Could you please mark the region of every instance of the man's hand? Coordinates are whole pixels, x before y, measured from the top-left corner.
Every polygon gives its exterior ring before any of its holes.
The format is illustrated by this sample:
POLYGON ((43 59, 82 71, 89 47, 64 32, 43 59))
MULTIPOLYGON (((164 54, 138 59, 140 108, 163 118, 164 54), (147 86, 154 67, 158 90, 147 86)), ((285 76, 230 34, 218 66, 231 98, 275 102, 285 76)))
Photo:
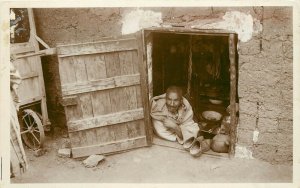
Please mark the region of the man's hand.
POLYGON ((178 126, 175 121, 168 118, 165 118, 163 123, 165 127, 172 129, 174 129, 178 127, 178 126))
POLYGON ((163 123, 166 128, 167 126, 167 128, 172 130, 176 133, 178 137, 182 138, 182 135, 181 130, 179 126, 175 121, 176 120, 172 120, 168 118, 166 118, 163 123))

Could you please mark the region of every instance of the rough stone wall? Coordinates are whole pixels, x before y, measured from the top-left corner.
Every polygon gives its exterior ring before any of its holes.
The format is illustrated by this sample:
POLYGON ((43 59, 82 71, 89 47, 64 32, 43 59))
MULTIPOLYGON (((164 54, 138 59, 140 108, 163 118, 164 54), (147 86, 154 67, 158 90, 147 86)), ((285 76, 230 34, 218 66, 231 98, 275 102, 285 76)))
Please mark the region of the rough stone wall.
POLYGON ((240 112, 240 121, 238 131, 238 145, 247 147, 252 151, 253 157, 263 159, 275 163, 292 163, 293 129, 293 64, 292 59, 293 55, 292 40, 293 36, 292 25, 292 12, 290 8, 282 9, 278 8, 264 7, 256 10, 263 27, 262 32, 253 37, 251 41, 240 44, 239 59, 239 84, 240 112))
MULTIPOLYGON (((236 151, 236 157, 256 158, 268 161, 274 163, 292 163, 292 151, 293 141, 292 136, 293 126, 292 77, 292 55, 293 57, 292 44, 293 37, 292 28, 292 9, 287 7, 251 7, 221 8, 211 7, 205 8, 141 8, 144 10, 149 10, 157 13, 161 13, 163 24, 172 23, 172 24, 195 25, 205 19, 221 19, 226 12, 233 11, 239 11, 243 13, 250 14, 253 18, 258 20, 262 26, 262 32, 254 33, 252 37, 248 42, 239 42, 238 48, 239 54, 239 73, 238 88, 240 107, 240 115, 238 129, 238 139, 236 151)), ((122 26, 123 18, 129 13, 137 9, 134 8, 111 8, 107 9, 99 8, 91 8, 87 9, 34 9, 38 35, 48 44, 53 48, 59 43, 82 42, 94 40, 98 38, 122 34, 122 26)), ((59 102, 61 94, 57 58, 54 56, 42 58, 44 72, 48 106, 50 119, 55 126, 66 126, 65 118, 63 113, 63 109, 59 102)))

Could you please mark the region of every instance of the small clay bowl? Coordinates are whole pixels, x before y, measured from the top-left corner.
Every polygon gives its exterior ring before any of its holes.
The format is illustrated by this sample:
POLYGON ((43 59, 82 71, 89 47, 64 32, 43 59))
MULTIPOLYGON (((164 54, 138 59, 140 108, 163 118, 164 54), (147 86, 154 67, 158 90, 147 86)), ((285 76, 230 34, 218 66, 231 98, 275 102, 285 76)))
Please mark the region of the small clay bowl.
POLYGON ((204 111, 202 114, 202 118, 203 116, 206 120, 213 121, 220 121, 222 117, 222 114, 218 113, 220 112, 212 111, 204 111))
POLYGON ((222 104, 224 102, 222 100, 210 99, 208 100, 213 104, 222 104))

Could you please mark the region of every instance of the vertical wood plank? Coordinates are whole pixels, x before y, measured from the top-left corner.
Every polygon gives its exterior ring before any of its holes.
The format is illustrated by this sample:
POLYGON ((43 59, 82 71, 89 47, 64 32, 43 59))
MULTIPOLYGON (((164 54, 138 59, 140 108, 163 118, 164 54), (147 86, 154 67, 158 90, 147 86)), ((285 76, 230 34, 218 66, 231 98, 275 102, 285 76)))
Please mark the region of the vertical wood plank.
POLYGON ((113 140, 115 140, 115 136, 111 133, 109 129, 110 129, 110 126, 105 126, 107 127, 103 127, 97 128, 96 135, 97 133, 97 138, 99 143, 105 143, 109 142, 113 140))
POLYGON ((65 113, 67 121, 67 124, 69 121, 78 120, 82 118, 82 115, 81 110, 79 105, 71 105, 73 106, 69 106, 65 107, 65 113))
MULTIPOLYGON (((138 53, 137 51, 133 51, 132 54, 133 69, 133 73, 136 74, 136 73, 140 73, 139 66, 140 66, 139 64, 138 57, 138 53)), ((137 108, 139 108, 143 106, 142 101, 141 89, 141 85, 137 85, 136 87, 135 85, 136 91, 136 96, 137 104, 137 108)))
MULTIPOLYGON (((71 83, 75 83, 76 81, 76 77, 74 67, 74 63, 72 57, 68 57, 64 58, 59 58, 59 71, 61 83, 61 85, 71 83)), ((72 120, 76 120, 81 118, 82 117, 80 107, 79 105, 74 105, 76 106, 69 106, 65 107, 65 112, 67 120, 67 122, 72 120)))
MULTIPOLYGON (((138 53, 140 54, 141 51, 143 57, 141 58, 139 54, 139 61, 141 64, 141 60, 144 61, 145 61, 145 65, 143 65, 144 70, 141 69, 141 71, 146 71, 145 77, 146 76, 147 76, 146 81, 147 79, 148 95, 148 96, 150 100, 153 96, 153 62, 152 58, 153 50, 153 37, 152 33, 147 33, 149 32, 144 33, 144 31, 142 31, 138 33, 137 32, 137 36, 139 44, 139 48, 138 53), (145 57, 147 59, 142 59, 145 57)), ((162 72, 164 69, 164 63, 162 63, 162 72)), ((164 82, 163 84, 163 89, 164 87, 164 82)))
MULTIPOLYGON (((109 90, 110 101, 111 103, 111 113, 115 112, 124 111, 127 109, 127 105, 125 101, 126 99, 124 95, 124 88, 117 88, 109 90)), ((108 77, 120 76, 121 74, 121 69, 119 55, 116 51, 115 53, 111 53, 105 54, 105 62, 107 77, 110 78, 108 77)), ((115 126, 118 126, 116 125, 111 125, 109 131, 109 132, 114 140, 115 141, 118 139, 116 134, 118 134, 118 131, 124 131, 122 130, 116 130, 115 126)))
MULTIPOLYGON (((90 57, 89 61, 86 61, 86 67, 88 79, 90 81, 96 80, 104 78, 107 78, 106 70, 105 61, 104 55, 100 54, 93 54, 95 55, 90 55, 90 57)), ((100 115, 108 114, 111 113, 111 106, 109 92, 108 90, 102 90, 104 91, 99 91, 91 92, 91 98, 94 117, 100 115)), ((102 143, 109 142, 112 138, 109 134, 109 130, 106 128, 97 128, 92 130, 95 138, 94 139, 94 143, 102 143)))
POLYGON ((80 141, 81 141, 79 136, 78 133, 79 132, 72 132, 68 133, 69 135, 70 140, 71 144, 71 147, 79 147, 80 145, 80 141))
MULTIPOLYGON (((25 75, 30 72, 30 68, 28 62, 28 58, 21 58, 23 59, 19 59, 14 62, 15 68, 18 70, 21 77, 24 75, 25 75)), ((20 92, 19 100, 24 100, 30 98, 31 93, 30 86, 30 82, 29 84, 28 80, 22 80, 21 84, 19 88, 19 94, 20 92)))
MULTIPOLYGON (((90 55, 84 55, 86 56, 72 57, 72 58, 74 62, 74 65, 76 80, 77 83, 83 82, 88 80, 88 77, 86 67, 86 62, 90 62, 90 55)), ((91 98, 90 93, 83 93, 79 95, 78 94, 80 108, 82 114, 82 118, 88 118, 93 117, 93 113, 92 102, 91 98)), ((82 143, 83 145, 92 144, 93 144, 95 138, 94 137, 93 133, 90 131, 81 131, 82 143)))
POLYGON ((26 89, 28 89, 27 95, 28 94, 30 98, 36 96, 41 96, 41 98, 43 98, 44 92, 44 90, 41 90, 41 84, 44 85, 44 82, 40 82, 39 79, 41 79, 43 73, 40 70, 41 63, 39 57, 29 57, 25 59, 26 63, 26 66, 28 66, 27 70, 27 73, 32 72, 37 72, 39 76, 34 78, 23 80, 26 81, 30 84, 27 85, 30 86, 26 89))
POLYGON ((230 157, 233 158, 235 153, 235 146, 237 137, 236 136, 236 126, 237 128, 236 121, 236 75, 236 38, 235 34, 230 34, 228 39, 229 41, 229 50, 230 70, 230 112, 231 120, 230 133, 230 137, 231 141, 229 151, 230 157))
MULTIPOLYGON (((72 57, 72 58, 74 62, 74 67, 75 71, 76 81, 78 83, 82 82, 87 81, 88 77, 87 75, 85 63, 86 57, 84 56, 80 57, 75 57, 77 58, 72 57)), ((81 108, 82 115, 82 119, 83 118, 93 117, 93 113, 90 95, 90 93, 83 93, 79 95, 78 96, 79 100, 79 104, 81 108)))
POLYGON ((88 58, 85 56, 80 56, 78 57, 71 57, 74 63, 74 67, 76 80, 77 83, 83 82, 88 80, 88 77, 86 71, 85 60, 88 58))
POLYGON ((145 131, 145 126, 144 119, 140 119, 142 120, 138 120, 133 123, 129 123, 127 126, 128 132, 128 138, 133 138, 145 135, 146 134, 145 131))
POLYGON ((100 54, 95 54, 97 55, 90 55, 89 61, 86 61, 86 67, 88 79, 90 81, 96 80, 104 78, 107 78, 105 63, 104 55, 100 54))
POLYGON ((76 78, 75 73, 73 59, 72 57, 68 57, 64 58, 59 58, 60 62, 59 63, 60 76, 61 82, 62 85, 71 83, 75 83, 76 82, 76 78))
MULTIPOLYGON (((97 54, 95 55, 91 55, 91 58, 86 62, 86 66, 88 78, 89 81, 98 80, 98 79, 107 78, 105 62, 104 55, 101 55, 97 54)), ((91 97, 93 110, 94 116, 107 114, 112 112, 111 111, 111 105, 110 100, 109 93, 107 90, 97 91, 91 93, 91 97)))
POLYGON ((139 69, 141 76, 141 88, 142 100, 144 109, 145 127, 146 130, 145 130, 147 137, 147 142, 148 146, 151 146, 152 144, 152 140, 153 134, 152 127, 150 119, 149 95, 148 81, 147 66, 147 62, 145 58, 144 60, 145 55, 144 54, 146 50, 145 51, 144 40, 144 32, 143 30, 139 32, 136 35, 138 43, 138 59, 139 69))
MULTIPOLYGON (((131 51, 127 51, 123 52, 119 52, 120 66, 121 71, 121 75, 126 75, 133 74, 134 72, 134 65, 131 51)), ((127 110, 135 109, 137 108, 136 91, 135 86, 130 86, 132 87, 128 87, 122 88, 125 95, 126 96, 124 102, 127 103, 127 110)))
MULTIPOLYGON (((123 75, 134 74, 134 72, 138 69, 135 64, 133 56, 137 54, 134 54, 134 51, 126 51, 124 52, 120 52, 119 55, 120 60, 121 74, 123 75)), ((136 86, 132 86, 124 88, 124 93, 126 96, 126 101, 128 110, 132 109, 136 109, 138 105, 137 102, 136 86)), ((122 139, 126 135, 127 138, 131 137, 130 136, 130 132, 139 132, 140 127, 137 121, 132 121, 134 122, 129 122, 125 123, 124 129, 120 131, 122 139), (131 129, 131 130, 128 129, 132 128, 131 129)))
POLYGON ((88 142, 87 138, 86 131, 79 131, 78 134, 80 138, 80 146, 86 146, 91 144, 92 143, 88 142))
MULTIPOLYGON (((121 71, 119 57, 118 53, 108 53, 110 54, 105 54, 105 63, 107 75, 108 79, 110 77, 119 76, 121 75, 121 71)), ((112 112, 117 112, 126 110, 127 108, 125 103, 123 88, 117 88, 109 90, 109 92, 112 112), (123 100, 119 100, 123 98, 124 100, 123 100)))
POLYGON ((111 128, 110 132, 113 132, 115 136, 115 141, 128 139, 128 129, 127 127, 128 123, 119 123, 121 124, 116 124, 111 126, 111 128))

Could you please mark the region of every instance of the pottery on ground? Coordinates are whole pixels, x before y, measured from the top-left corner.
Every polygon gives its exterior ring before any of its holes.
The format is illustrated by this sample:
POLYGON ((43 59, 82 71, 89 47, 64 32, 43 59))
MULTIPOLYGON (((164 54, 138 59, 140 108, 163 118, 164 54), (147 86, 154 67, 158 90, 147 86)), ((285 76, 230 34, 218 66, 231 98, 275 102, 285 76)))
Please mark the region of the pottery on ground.
POLYGON ((230 140, 230 136, 229 135, 219 134, 215 136, 212 141, 211 145, 211 149, 216 152, 221 153, 228 153, 229 149, 230 140))

